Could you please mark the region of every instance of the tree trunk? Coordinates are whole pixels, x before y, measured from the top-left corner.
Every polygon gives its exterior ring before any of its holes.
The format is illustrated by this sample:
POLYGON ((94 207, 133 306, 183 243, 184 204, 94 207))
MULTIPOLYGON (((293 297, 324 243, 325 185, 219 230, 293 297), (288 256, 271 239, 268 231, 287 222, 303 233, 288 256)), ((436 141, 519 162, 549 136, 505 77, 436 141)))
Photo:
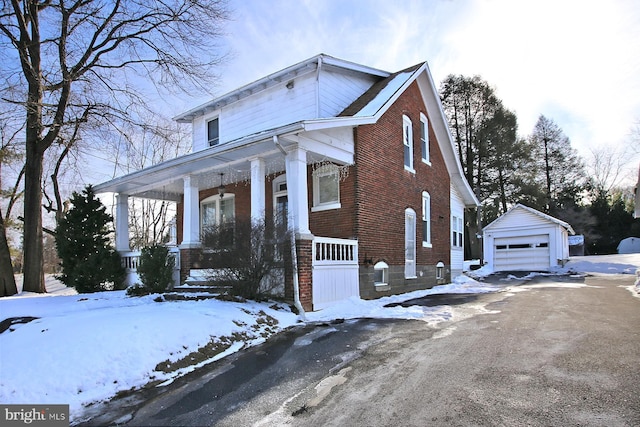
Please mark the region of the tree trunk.
POLYGON ((13 274, 13 268, 11 260, 8 242, 6 236, 6 231, 2 215, 0 215, 0 297, 15 295, 17 292, 17 287, 15 282, 15 278, 13 274))
POLYGON ((24 284, 23 291, 45 293, 44 278, 43 241, 42 220, 42 195, 41 186, 43 166, 43 155, 37 146, 37 142, 33 141, 27 136, 24 203, 24 231, 23 235, 24 261, 23 267, 24 275, 24 284))

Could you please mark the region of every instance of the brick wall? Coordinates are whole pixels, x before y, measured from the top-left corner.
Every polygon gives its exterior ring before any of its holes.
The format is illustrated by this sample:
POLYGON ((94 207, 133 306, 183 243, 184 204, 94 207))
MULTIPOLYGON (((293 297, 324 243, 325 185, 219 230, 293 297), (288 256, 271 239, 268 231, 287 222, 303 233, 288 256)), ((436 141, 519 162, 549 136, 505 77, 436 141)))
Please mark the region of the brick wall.
POLYGON ((448 172, 431 126, 429 130, 430 156, 431 166, 421 161, 420 126, 420 113, 428 114, 415 81, 399 98, 376 124, 361 126, 355 130, 356 150, 356 160, 353 173, 356 196, 357 223, 356 228, 359 244, 360 263, 369 267, 361 270, 361 295, 371 297, 376 296, 373 284, 373 264, 383 259, 390 267, 390 284, 394 292, 429 287, 436 284, 435 265, 441 260, 449 269, 450 261, 450 182, 448 172), (405 211, 409 207, 416 212, 417 226, 417 279, 404 279, 405 235, 405 211), (413 130, 413 160, 415 173, 404 170, 403 133, 403 114, 411 118, 413 130), (431 248, 422 247, 422 191, 427 191, 431 198, 431 248), (372 263, 364 264, 365 258, 372 263))

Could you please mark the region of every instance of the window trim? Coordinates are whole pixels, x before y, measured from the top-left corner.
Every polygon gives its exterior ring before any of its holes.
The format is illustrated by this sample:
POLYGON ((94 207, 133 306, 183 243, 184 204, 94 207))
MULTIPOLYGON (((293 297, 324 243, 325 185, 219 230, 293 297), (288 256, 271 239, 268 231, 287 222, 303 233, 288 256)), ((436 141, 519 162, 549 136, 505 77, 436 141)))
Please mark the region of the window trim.
POLYGON ((405 213, 405 279, 413 279, 417 278, 416 270, 417 258, 417 247, 416 243, 417 237, 417 216, 415 211, 411 208, 406 208, 405 213), (413 247, 413 259, 408 258, 409 253, 408 248, 412 241, 413 247), (412 217, 412 223, 408 220, 412 217), (411 242, 409 239, 410 235, 412 238, 411 242))
POLYGON ((216 204, 216 224, 220 224, 220 219, 221 211, 220 206, 221 200, 227 200, 232 199, 234 200, 233 209, 233 219, 235 220, 236 215, 235 202, 235 194, 231 193, 225 193, 223 198, 220 197, 220 195, 213 195, 206 198, 200 201, 199 208, 199 213, 200 221, 199 227, 201 236, 203 235, 204 219, 203 210, 203 206, 215 202, 216 204))
POLYGON ((429 192, 424 191, 422 194, 422 212, 423 230, 422 247, 432 248, 432 241, 431 237, 432 233, 431 208, 431 200, 429 192), (427 236, 424 235, 424 225, 425 221, 427 224, 427 236))
POLYGON ((430 145, 429 134, 429 122, 427 116, 421 112, 420 114, 421 132, 420 136, 421 142, 421 156, 422 162, 430 166, 431 166, 430 155, 430 150, 429 143, 430 145))
POLYGON ((220 125, 219 116, 216 116, 211 118, 206 121, 207 143, 208 147, 212 147, 216 146, 220 144, 220 125), (209 131, 209 124, 215 121, 217 124, 217 134, 218 134, 216 138, 210 138, 209 131), (216 141, 213 144, 212 141, 216 141))
POLYGON ((412 121, 408 116, 403 114, 402 119, 403 117, 403 161, 404 169, 412 173, 415 173, 413 154, 414 150, 412 121), (404 152, 408 149, 408 160, 407 158, 407 154, 404 152), (407 166, 407 159, 409 164, 407 166))
POLYGON ((327 164, 313 171, 312 177, 313 185, 313 205, 311 209, 312 212, 316 212, 341 208, 340 195, 340 178, 338 166, 333 164, 327 164), (321 203, 320 200, 320 178, 329 175, 335 175, 335 179, 337 188, 337 200, 321 203))
POLYGON ((378 287, 382 287, 387 286, 389 282, 388 277, 388 273, 389 267, 387 263, 383 261, 378 261, 374 266, 374 286, 378 287), (375 272, 377 272, 380 271, 382 280, 378 282, 379 281, 375 281, 375 272))
POLYGON ((454 214, 453 213, 452 218, 451 235, 453 239, 451 243, 452 248, 458 249, 462 249, 464 245, 464 219, 454 214))

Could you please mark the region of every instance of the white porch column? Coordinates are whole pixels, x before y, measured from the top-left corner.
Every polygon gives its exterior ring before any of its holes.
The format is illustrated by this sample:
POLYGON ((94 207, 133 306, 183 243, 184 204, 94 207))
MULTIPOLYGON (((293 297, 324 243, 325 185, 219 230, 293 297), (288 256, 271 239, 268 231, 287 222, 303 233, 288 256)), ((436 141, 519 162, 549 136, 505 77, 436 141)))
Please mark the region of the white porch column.
POLYGON ((199 224, 199 192, 197 178, 190 175, 183 177, 184 185, 183 227, 183 239, 181 246, 188 248, 189 247, 201 247, 199 224))
POLYGON ((288 195, 289 211, 289 215, 293 222, 292 229, 298 236, 311 235, 309 227, 309 217, 308 196, 306 150, 297 148, 286 155, 286 178, 288 195))
POLYGON ((115 229, 115 245, 117 251, 122 252, 130 251, 129 233, 128 214, 128 194, 116 194, 116 206, 115 229))
POLYGON ((266 169, 264 160, 260 158, 251 159, 251 217, 253 221, 258 221, 262 220, 266 210, 265 185, 265 177, 266 169))

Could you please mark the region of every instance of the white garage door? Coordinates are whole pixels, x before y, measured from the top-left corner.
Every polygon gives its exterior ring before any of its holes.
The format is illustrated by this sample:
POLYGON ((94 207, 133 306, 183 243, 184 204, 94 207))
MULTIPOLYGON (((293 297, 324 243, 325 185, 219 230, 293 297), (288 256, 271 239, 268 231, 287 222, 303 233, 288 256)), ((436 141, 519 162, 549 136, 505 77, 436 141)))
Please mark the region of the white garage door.
POLYGON ((531 271, 544 270, 548 270, 550 266, 549 235, 534 235, 528 236, 502 238, 496 238, 494 242, 494 271, 505 271, 526 270, 531 271))

